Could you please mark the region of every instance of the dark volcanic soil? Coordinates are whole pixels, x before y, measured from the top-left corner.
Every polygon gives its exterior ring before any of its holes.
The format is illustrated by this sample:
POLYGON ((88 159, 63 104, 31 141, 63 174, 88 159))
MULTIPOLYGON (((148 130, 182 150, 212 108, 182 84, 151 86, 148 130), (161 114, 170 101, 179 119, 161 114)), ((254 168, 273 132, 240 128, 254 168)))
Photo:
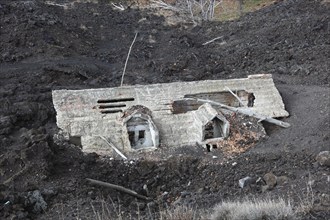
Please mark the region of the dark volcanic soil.
MULTIPOLYGON (((315 200, 310 213, 303 216, 304 219, 330 219, 330 172, 328 167, 317 165, 315 158, 320 151, 330 150, 330 94, 329 83, 330 61, 330 1, 312 0, 283 0, 261 10, 244 16, 238 20, 224 23, 212 22, 193 27, 188 25, 167 26, 164 18, 154 15, 149 11, 141 11, 129 8, 124 11, 113 10, 106 0, 97 3, 74 3, 68 8, 47 4, 37 0, 1 0, 0 5, 0 176, 0 218, 9 219, 60 219, 97 218, 93 209, 100 208, 102 198, 113 207, 120 206, 123 216, 136 216, 136 210, 153 213, 166 205, 186 204, 205 210, 224 200, 234 200, 248 196, 276 198, 280 196, 290 199, 295 206, 303 200, 311 201, 307 185, 311 186, 315 200), (269 136, 252 149, 240 155, 236 155, 226 161, 222 160, 220 150, 209 152, 193 147, 178 149, 161 149, 156 152, 140 154, 141 158, 125 162, 91 154, 85 155, 76 146, 53 139, 57 131, 50 90, 60 88, 85 88, 118 86, 129 47, 137 31, 138 35, 130 57, 125 78, 125 84, 144 84, 164 82, 235 78, 244 77, 250 74, 271 73, 291 116, 283 120, 292 124, 290 128, 284 129, 265 124, 269 136), (92 178, 125 186, 144 195, 143 185, 147 186, 149 196, 157 200, 153 203, 139 201, 127 195, 89 185, 84 178, 92 178), (261 191, 262 182, 242 189, 238 187, 238 180, 247 176, 257 178, 269 172, 288 177, 288 181, 266 192, 261 191), (40 192, 45 202, 40 205, 41 209, 36 211, 35 202, 29 200, 33 191, 40 192), (223 38, 204 46, 205 42, 219 36, 223 38), (161 160, 150 160, 155 155, 161 160), (46 211, 40 212, 46 202, 46 211)), ((53 1, 62 4, 67 1, 53 1)))

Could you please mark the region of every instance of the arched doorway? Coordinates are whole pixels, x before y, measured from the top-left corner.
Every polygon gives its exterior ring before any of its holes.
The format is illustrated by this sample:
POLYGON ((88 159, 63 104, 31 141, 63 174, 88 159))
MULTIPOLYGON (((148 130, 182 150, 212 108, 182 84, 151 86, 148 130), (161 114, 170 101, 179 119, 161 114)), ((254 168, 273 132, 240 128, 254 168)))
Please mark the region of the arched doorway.
POLYGON ((154 145, 151 132, 150 124, 147 120, 140 117, 133 117, 128 120, 126 125, 127 127, 128 136, 130 144, 132 149, 149 148, 154 146, 154 145))

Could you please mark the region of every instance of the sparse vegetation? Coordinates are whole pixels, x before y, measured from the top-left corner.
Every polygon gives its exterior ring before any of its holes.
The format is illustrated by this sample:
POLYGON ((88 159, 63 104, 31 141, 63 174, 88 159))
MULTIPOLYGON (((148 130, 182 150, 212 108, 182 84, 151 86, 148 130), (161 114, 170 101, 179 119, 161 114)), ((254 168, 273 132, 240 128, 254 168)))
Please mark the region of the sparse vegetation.
POLYGON ((172 208, 170 208, 160 211, 159 215, 159 219, 162 220, 197 220, 202 219, 202 218, 195 208, 192 207, 182 206, 183 205, 172 208))
POLYGON ((309 180, 307 183, 306 192, 303 198, 300 198, 300 205, 297 207, 296 212, 300 215, 309 215, 312 210, 314 206, 315 202, 315 196, 312 187, 312 182, 311 175, 309 175, 309 180))
POLYGON ((286 202, 282 199, 277 200, 273 200, 269 199, 261 200, 253 199, 255 200, 246 200, 242 202, 223 202, 215 207, 214 212, 211 217, 212 220, 240 220, 244 219, 251 220, 257 220, 274 219, 278 220, 291 219, 295 219, 295 213, 293 209, 290 204, 286 202))
POLYGON ((213 0, 203 0, 199 1, 195 0, 180 0, 174 1, 171 4, 166 1, 160 0, 151 0, 153 6, 155 7, 173 11, 179 13, 183 16, 187 17, 188 20, 192 20, 194 22, 206 21, 217 20, 231 20, 239 18, 243 13, 257 10, 265 6, 272 4, 275 0, 221 0, 217 1, 213 0))

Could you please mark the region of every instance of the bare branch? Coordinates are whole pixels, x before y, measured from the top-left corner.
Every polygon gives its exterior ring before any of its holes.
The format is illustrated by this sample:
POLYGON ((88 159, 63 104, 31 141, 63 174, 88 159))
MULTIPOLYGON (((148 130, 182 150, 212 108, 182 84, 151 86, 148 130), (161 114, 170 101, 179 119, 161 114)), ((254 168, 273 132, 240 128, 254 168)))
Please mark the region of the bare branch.
POLYGON ((128 61, 131 51, 132 48, 137 37, 138 33, 137 31, 133 40, 129 49, 129 50, 125 63, 123 72, 120 86, 123 86, 124 76, 125 74, 128 61))
POLYGON ((122 11, 126 10, 125 9, 123 5, 119 3, 119 6, 113 3, 111 3, 113 7, 122 11))
POLYGON ((161 0, 151 0, 151 2, 153 2, 152 6, 159 8, 170 10, 177 12, 182 11, 182 9, 178 7, 175 7, 169 4, 168 4, 161 0))
POLYGON ((122 192, 135 197, 140 199, 147 200, 152 200, 152 199, 139 194, 138 193, 134 191, 118 185, 112 184, 105 182, 92 179, 88 178, 85 179, 91 184, 101 186, 117 190, 118 191, 122 192))
POLYGON ((213 39, 202 44, 204 46, 213 42, 219 39, 223 38, 223 36, 218 36, 220 37, 217 37, 213 39))
POLYGON ((31 167, 29 166, 25 166, 24 168, 20 170, 9 178, 2 183, 2 184, 6 185, 11 182, 17 177, 23 173, 31 167))

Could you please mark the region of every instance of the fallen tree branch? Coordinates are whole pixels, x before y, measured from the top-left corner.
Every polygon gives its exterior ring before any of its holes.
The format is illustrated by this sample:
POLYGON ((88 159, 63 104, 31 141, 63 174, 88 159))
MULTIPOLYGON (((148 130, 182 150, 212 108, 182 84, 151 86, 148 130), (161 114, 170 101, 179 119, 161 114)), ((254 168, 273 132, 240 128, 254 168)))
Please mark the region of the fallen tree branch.
POLYGON ((15 178, 22 174, 28 169, 31 167, 29 166, 25 166, 24 168, 19 171, 3 182, 4 185, 6 185, 13 181, 15 178))
POLYGON ((122 153, 117 149, 119 148, 117 148, 110 142, 104 137, 102 136, 98 136, 101 138, 111 147, 117 152, 115 153, 118 153, 123 159, 127 160, 127 157, 122 153))
POLYGON ((213 39, 202 44, 204 46, 213 42, 219 39, 223 38, 223 36, 218 36, 220 37, 217 37, 213 39))
POLYGON ((125 9, 123 5, 119 3, 119 6, 113 3, 111 3, 113 7, 122 11, 126 10, 125 9))
POLYGON ((190 98, 185 98, 182 100, 194 100, 198 102, 207 103, 212 104, 210 105, 215 105, 220 107, 231 111, 236 112, 253 117, 261 120, 262 121, 266 121, 273 124, 286 128, 290 127, 290 124, 273 118, 262 115, 252 111, 251 109, 243 108, 237 108, 225 105, 214 101, 202 99, 190 98))
POLYGON ((125 63, 122 76, 121 82, 120 86, 123 86, 124 76, 125 74, 128 61, 131 51, 132 48, 134 44, 138 34, 138 32, 136 32, 135 36, 130 46, 127 57, 125 63))
POLYGON ((118 191, 125 193, 140 199, 147 200, 152 200, 151 198, 141 195, 134 191, 118 185, 112 184, 105 182, 92 179, 88 178, 85 179, 91 184, 101 186, 117 190, 118 191))
POLYGON ((69 8, 68 4, 69 5, 70 5, 71 8, 72 4, 72 3, 65 4, 61 5, 63 4, 58 4, 53 2, 47 1, 45 1, 45 5, 46 4, 53 6, 63 7, 64 10, 65 8, 65 10, 69 8))
POLYGON ((227 87, 225 88, 238 100, 242 107, 246 107, 245 106, 241 99, 231 90, 227 87))

